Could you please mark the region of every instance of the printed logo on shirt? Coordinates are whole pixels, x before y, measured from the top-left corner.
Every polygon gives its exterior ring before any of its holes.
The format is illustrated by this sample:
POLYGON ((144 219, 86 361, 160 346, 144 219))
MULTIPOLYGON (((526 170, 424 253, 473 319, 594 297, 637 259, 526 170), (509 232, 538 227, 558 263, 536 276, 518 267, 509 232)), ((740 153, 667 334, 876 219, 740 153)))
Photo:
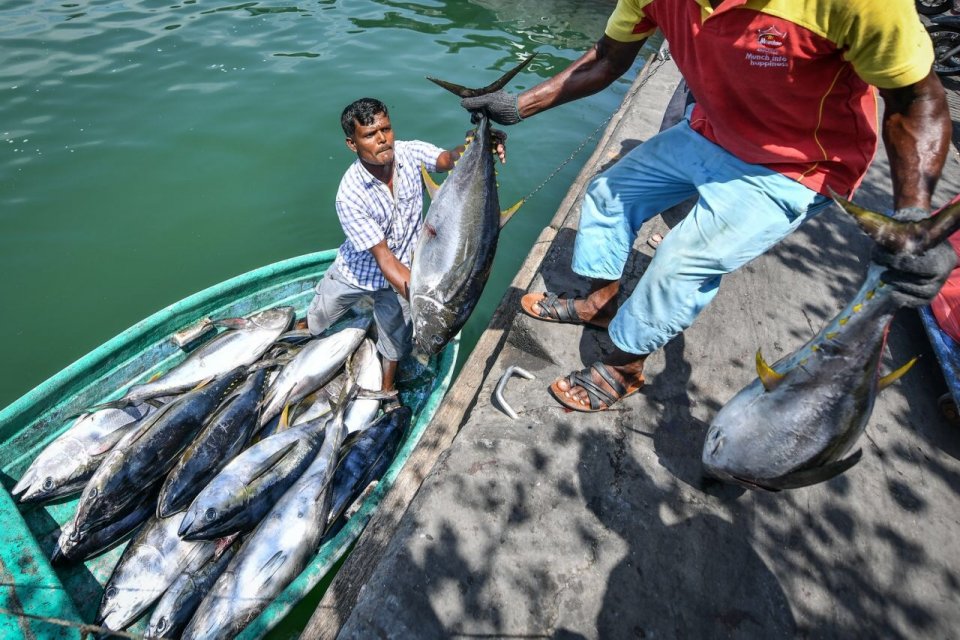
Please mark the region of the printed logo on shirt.
POLYGON ((787 33, 777 30, 775 26, 771 26, 764 29, 758 29, 758 37, 757 39, 761 47, 775 49, 782 47, 787 36, 787 33))
POLYGON ((756 51, 747 51, 745 55, 749 65, 764 68, 788 68, 788 60, 786 56, 780 54, 778 50, 783 47, 788 34, 772 25, 767 27, 756 30, 757 34, 756 42, 759 46, 756 51))

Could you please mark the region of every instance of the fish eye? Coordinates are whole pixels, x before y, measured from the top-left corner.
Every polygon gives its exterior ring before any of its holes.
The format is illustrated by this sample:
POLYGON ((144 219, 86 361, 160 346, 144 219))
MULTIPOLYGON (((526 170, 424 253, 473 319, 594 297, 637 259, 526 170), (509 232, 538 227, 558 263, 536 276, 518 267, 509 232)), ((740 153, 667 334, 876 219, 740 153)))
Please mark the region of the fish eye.
POLYGON ((68 540, 75 541, 79 539, 80 535, 77 529, 75 528, 70 531, 70 532, 68 536, 68 540))
POLYGON ((51 477, 47 477, 44 481, 42 486, 44 490, 51 491, 54 487, 54 483, 52 478, 51 477))
POLYGON ((167 629, 168 625, 166 616, 164 616, 158 621, 156 629, 157 633, 161 633, 167 629))
POLYGON ((439 335, 434 335, 432 338, 433 343, 437 345, 439 345, 443 343, 443 338, 439 335))
POLYGON ((96 498, 99 494, 99 490, 95 487, 93 487, 90 493, 89 497, 92 498, 96 498))
POLYGON ((217 514, 217 513, 216 509, 212 508, 208 508, 205 512, 205 516, 206 520, 210 521, 214 520, 217 514))
POLYGON ((112 598, 116 596, 117 594, 117 588, 112 586, 107 588, 105 592, 105 596, 108 598, 112 598))

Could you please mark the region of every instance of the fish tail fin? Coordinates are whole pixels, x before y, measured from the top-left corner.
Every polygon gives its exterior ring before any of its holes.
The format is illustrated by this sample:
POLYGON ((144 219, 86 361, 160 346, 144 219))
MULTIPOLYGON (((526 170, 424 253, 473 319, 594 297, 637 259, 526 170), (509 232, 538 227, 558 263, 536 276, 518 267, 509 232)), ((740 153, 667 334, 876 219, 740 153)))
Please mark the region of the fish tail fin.
POLYGON ((430 198, 434 199, 436 193, 439 188, 439 186, 428 172, 426 168, 425 164, 421 163, 421 174, 427 191, 430 198))
POLYGON ((942 242, 960 227, 960 201, 944 207, 936 214, 926 219, 914 222, 900 222, 880 213, 858 206, 832 191, 832 196, 845 212, 852 216, 863 231, 882 247, 895 253, 918 254, 942 242))
POLYGON ((428 76, 427 79, 436 84, 462 98, 475 97, 492 93, 501 89, 518 73, 532 61, 537 54, 533 53, 524 60, 518 65, 506 73, 493 83, 485 87, 477 89, 472 89, 467 87, 428 76))
POLYGON ((525 200, 526 199, 522 199, 505 211, 501 212, 500 221, 501 230, 512 217, 515 212, 524 204, 525 200))
POLYGON ((783 379, 784 375, 777 372, 764 360, 761 350, 758 349, 756 356, 756 363, 757 373, 760 380, 766 391, 771 391, 777 387, 783 379))
POLYGON ((915 357, 894 371, 880 378, 878 382, 878 392, 883 390, 892 384, 901 377, 908 372, 917 361, 919 357, 915 357))

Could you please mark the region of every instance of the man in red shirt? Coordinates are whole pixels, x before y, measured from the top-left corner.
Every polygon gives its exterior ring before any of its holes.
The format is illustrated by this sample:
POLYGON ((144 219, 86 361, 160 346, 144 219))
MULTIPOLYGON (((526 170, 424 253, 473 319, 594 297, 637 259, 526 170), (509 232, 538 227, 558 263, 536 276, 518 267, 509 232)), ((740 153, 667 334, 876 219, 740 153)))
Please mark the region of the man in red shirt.
MULTIPOLYGON (((522 301, 523 311, 539 319, 606 327, 616 348, 601 361, 554 382, 549 389, 560 403, 577 411, 601 411, 642 387, 644 359, 690 325, 717 293, 721 277, 760 255, 828 205, 831 191, 850 197, 872 161, 881 128, 891 168, 895 215, 902 220, 925 216, 946 156, 952 126, 942 86, 931 70, 933 55, 931 44, 910 0, 891 0, 880 6, 868 0, 620 0, 596 46, 562 72, 517 96, 502 91, 461 101, 468 110, 485 109, 498 124, 509 124, 604 89, 629 69, 647 37, 660 27, 669 42, 671 53, 697 101, 684 121, 645 142, 591 182, 583 203, 572 268, 594 282, 587 298, 564 300, 552 293, 529 293, 522 301), (642 223, 694 194, 698 203, 664 240, 629 298, 618 308, 615 302, 624 265, 642 223), (883 119, 878 123, 878 91, 884 102, 883 119)), ((912 261, 885 256, 900 271, 889 274, 914 280, 908 304, 922 304, 937 292, 945 256, 940 247, 912 261)))

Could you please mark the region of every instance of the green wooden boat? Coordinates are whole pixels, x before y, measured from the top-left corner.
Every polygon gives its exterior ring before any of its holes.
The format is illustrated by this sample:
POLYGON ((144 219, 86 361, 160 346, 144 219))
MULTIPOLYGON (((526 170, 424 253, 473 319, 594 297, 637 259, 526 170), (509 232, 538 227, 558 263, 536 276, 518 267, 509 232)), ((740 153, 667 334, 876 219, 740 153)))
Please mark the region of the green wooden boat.
MULTIPOLYGON (((286 260, 246 273, 196 294, 155 313, 78 360, 0 412, 0 544, 0 638, 79 638, 95 617, 103 588, 125 545, 82 564, 55 568, 47 561, 59 535, 59 526, 73 516, 78 496, 45 505, 17 505, 9 492, 38 453, 70 424, 70 417, 97 403, 118 397, 128 385, 146 380, 178 363, 186 354, 170 337, 175 333, 204 319, 243 316, 272 306, 291 305, 302 317, 312 296, 314 285, 334 260, 336 251, 325 251, 286 260)), ((414 423, 392 466, 361 508, 334 537, 324 543, 310 564, 263 613, 246 628, 240 638, 251 639, 265 636, 304 596, 328 574, 355 541, 418 442, 450 383, 459 343, 455 341, 425 366, 412 360, 402 363, 398 378, 404 403, 414 409, 414 423)), ((128 631, 142 632, 149 614, 128 631)))

